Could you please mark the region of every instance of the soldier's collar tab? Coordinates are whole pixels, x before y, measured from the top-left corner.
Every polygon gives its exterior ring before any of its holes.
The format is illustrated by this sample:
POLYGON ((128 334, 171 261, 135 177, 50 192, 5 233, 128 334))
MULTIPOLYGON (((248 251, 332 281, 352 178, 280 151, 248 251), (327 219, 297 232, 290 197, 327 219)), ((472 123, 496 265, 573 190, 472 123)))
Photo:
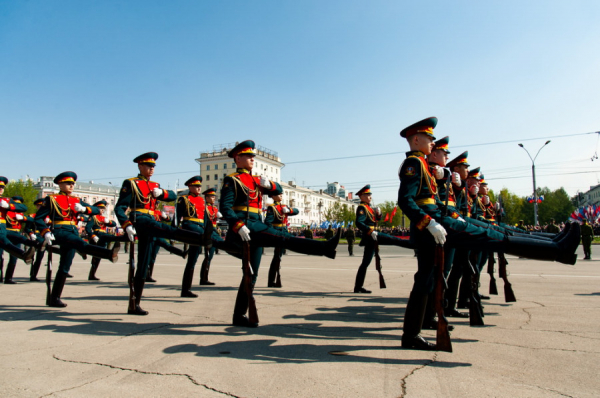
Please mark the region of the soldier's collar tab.
POLYGON ((250 171, 244 168, 237 168, 237 172, 240 173, 250 174, 250 171))

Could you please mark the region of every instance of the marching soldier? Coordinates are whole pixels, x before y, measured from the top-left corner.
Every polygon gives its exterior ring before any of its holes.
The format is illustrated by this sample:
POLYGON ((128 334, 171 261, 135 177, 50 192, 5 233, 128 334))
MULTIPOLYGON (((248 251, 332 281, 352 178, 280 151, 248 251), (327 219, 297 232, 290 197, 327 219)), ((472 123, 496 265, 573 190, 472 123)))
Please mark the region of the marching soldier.
MULTIPOLYGON (((180 196, 177 201, 176 213, 178 219, 178 223, 183 229, 195 232, 202 235, 204 234, 205 215, 206 208, 204 199, 201 194, 202 177, 198 175, 187 180, 185 184, 188 188, 189 194, 180 196)), ((196 245, 189 248, 187 260, 182 280, 181 297, 197 297, 199 296, 191 291, 194 269, 201 251, 201 245, 196 245)))
POLYGON ((31 264, 35 251, 32 247, 26 252, 16 246, 9 240, 6 227, 8 212, 23 212, 27 211, 27 207, 23 203, 18 203, 11 199, 2 196, 4 192, 6 184, 8 184, 8 180, 5 176, 0 176, 0 282, 4 280, 3 273, 3 264, 2 251, 5 250, 11 255, 26 262, 26 264, 31 264))
MULTIPOLYGON (((172 241, 170 242, 163 238, 156 238, 156 236, 153 240, 152 250, 148 267, 148 269, 145 281, 148 282, 155 283, 156 281, 153 277, 153 272, 155 265, 157 256, 161 248, 163 248, 169 252, 169 253, 174 254, 184 259, 187 259, 188 250, 182 250, 174 246, 172 241)), ((167 223, 171 221, 171 219, 167 213, 163 210, 155 210, 154 216, 157 222, 165 222, 167 223)))
MULTIPOLYGON (((288 232, 287 227, 287 220, 288 216, 294 216, 299 214, 299 210, 296 208, 291 208, 280 203, 283 197, 283 191, 279 185, 276 189, 269 193, 269 195, 275 202, 267 208, 267 214, 265 220, 266 225, 280 231, 288 232)), ((280 288, 281 284, 277 282, 277 276, 279 272, 283 252, 283 248, 275 247, 272 261, 269 269, 268 278, 268 287, 280 288)))
POLYGON ((506 235, 491 229, 485 229, 466 222, 458 213, 444 215, 440 209, 444 206, 437 195, 437 183, 429 172, 429 166, 425 156, 430 154, 434 144, 433 128, 437 125, 437 118, 432 117, 416 123, 402 130, 400 136, 407 139, 410 149, 400 169, 400 185, 398 201, 401 210, 407 215, 411 222, 411 240, 417 248, 418 270, 415 275, 413 288, 406 307, 402 340, 402 347, 426 350, 434 350, 436 346, 428 342, 420 336, 428 298, 434 287, 434 280, 433 276, 435 245, 444 245, 447 241, 450 246, 480 247, 494 251, 498 250, 535 259, 555 261, 574 265, 576 258, 575 251, 579 243, 580 231, 577 225, 574 225, 564 239, 558 242, 526 239, 506 235))
POLYGON ((218 219, 223 217, 215 204, 216 198, 216 192, 213 188, 209 188, 202 193, 205 199, 207 222, 211 222, 213 226, 211 237, 213 244, 205 255, 205 258, 202 264, 200 274, 200 285, 215 285, 215 283, 209 281, 208 277, 212 259, 215 253, 218 254, 218 249, 225 246, 225 242, 220 234, 220 230, 217 226, 218 219))
POLYGON ((141 308, 140 304, 153 247, 154 238, 168 238, 194 245, 200 245, 202 241, 202 234, 174 227, 157 221, 155 217, 158 201, 172 201, 176 199, 176 195, 173 191, 160 189, 159 184, 150 180, 153 174, 158 154, 154 152, 148 152, 137 157, 133 160, 138 166, 139 172, 138 176, 124 181, 115 208, 115 213, 119 222, 132 242, 138 235, 138 253, 137 266, 133 285, 135 298, 134 305, 129 305, 128 314, 137 315, 145 315, 149 313, 141 308), (128 216, 125 212, 128 208, 132 209, 128 216))
POLYGON ((54 240, 60 247, 60 260, 48 306, 55 307, 64 307, 68 305, 61 301, 61 295, 76 251, 109 260, 114 263, 118 257, 119 244, 115 245, 114 249, 110 250, 86 243, 80 236, 76 225, 78 214, 95 215, 100 213, 99 209, 88 204, 73 196, 72 194, 77 176, 74 172, 64 172, 55 177, 54 182, 59 185, 60 192, 46 197, 43 204, 36 214, 35 221, 37 229, 40 230, 46 245, 50 246, 54 240), (51 221, 50 227, 45 221, 48 217, 51 221))
POLYGON ((381 217, 381 210, 377 207, 371 208, 372 194, 370 185, 366 185, 355 194, 360 198, 361 202, 356 210, 356 226, 362 233, 362 238, 359 246, 364 246, 363 258, 356 275, 354 289, 354 293, 364 293, 368 294, 372 292, 363 287, 367 270, 375 254, 376 249, 376 245, 394 245, 402 247, 406 247, 407 243, 396 237, 380 232, 376 231, 377 224, 381 217))
MULTIPOLYGON (((36 229, 35 219, 36 213, 32 213, 27 218, 25 226, 25 232, 29 235, 31 240, 35 240, 43 244, 43 239, 40 235, 40 231, 36 229)), ((44 255, 45 251, 43 247, 39 247, 36 251, 35 258, 31 266, 30 273, 30 281, 40 281, 37 277, 44 255)), ((38 212, 44 201, 43 198, 38 198, 33 202, 38 212)), ((48 224, 50 220, 47 218, 46 223, 48 224)))
POLYGON ((584 219, 581 228, 582 243, 584 251, 584 256, 585 254, 584 260, 591 260, 591 246, 594 236, 593 227, 588 223, 587 219, 584 219))
POLYGON ((256 176, 252 175, 255 153, 255 143, 249 140, 240 143, 229 152, 228 156, 234 159, 237 167, 236 172, 225 177, 221 191, 220 204, 220 209, 229 226, 226 240, 230 251, 237 249, 238 256, 242 252, 241 245, 247 243, 250 247, 249 261, 252 272, 252 281, 247 289, 243 278, 238 291, 233 317, 233 326, 257 327, 258 323, 250 322, 245 314, 248 310, 251 295, 255 285, 262 255, 262 247, 282 247, 299 253, 325 256, 329 258, 335 258, 337 244, 339 240, 340 230, 332 240, 326 242, 297 238, 286 232, 277 230, 264 224, 261 218, 263 199, 263 195, 275 192, 279 184, 273 182, 262 176, 256 176))
MULTIPOLYGON (((6 215, 6 225, 7 235, 10 241, 18 247, 20 248, 24 245, 31 247, 29 250, 36 249, 42 245, 35 240, 27 239, 21 232, 27 219, 23 212, 17 211, 8 211, 6 215)), ((12 278, 13 277, 17 262, 17 257, 12 254, 10 254, 5 276, 4 281, 5 284, 17 284, 12 278)), ((12 201, 17 204, 22 204, 24 200, 21 196, 12 196, 12 201)))
MULTIPOLYGON (((555 234, 560 232, 560 228, 559 227, 556 223, 554 218, 553 217, 550 221, 550 223, 547 227, 546 230, 547 233, 551 233, 555 234)), ((582 229, 582 234, 583 232, 583 227, 582 229)))
MULTIPOLYGON (((117 226, 115 222, 108 219, 105 215, 107 203, 104 199, 93 204, 93 206, 98 208, 101 214, 91 216, 88 220, 86 226, 86 232, 88 237, 89 243, 105 248, 107 248, 109 242, 128 242, 128 239, 126 235, 116 236, 112 234, 108 233, 108 228, 114 228, 117 226)), ((95 276, 101 260, 99 257, 92 257, 90 271, 87 280, 94 281, 100 280, 95 276)))
POLYGON ((347 228, 345 235, 346 240, 347 240, 349 256, 354 256, 353 252, 353 248, 355 241, 356 237, 355 235, 354 228, 351 226, 347 228))

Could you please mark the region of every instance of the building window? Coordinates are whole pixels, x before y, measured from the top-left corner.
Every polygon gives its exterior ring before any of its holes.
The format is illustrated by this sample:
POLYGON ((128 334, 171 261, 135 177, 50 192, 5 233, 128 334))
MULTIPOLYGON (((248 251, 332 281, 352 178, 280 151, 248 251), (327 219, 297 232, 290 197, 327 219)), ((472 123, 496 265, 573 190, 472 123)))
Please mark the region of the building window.
POLYGON ((218 180, 218 176, 216 173, 214 176, 214 180, 218 180))
POLYGON ((215 164, 214 167, 215 170, 218 170, 218 164, 215 164))
POLYGON ((210 175, 207 175, 206 178, 207 181, 211 180, 210 179, 210 175))
POLYGON ((232 168, 235 169, 236 169, 236 164, 234 163, 232 163, 232 168))
POLYGON ((210 170, 210 165, 207 165, 206 168, 207 171, 210 170))
POLYGON ((227 169, 227 165, 226 162, 223 166, 223 169, 227 169))

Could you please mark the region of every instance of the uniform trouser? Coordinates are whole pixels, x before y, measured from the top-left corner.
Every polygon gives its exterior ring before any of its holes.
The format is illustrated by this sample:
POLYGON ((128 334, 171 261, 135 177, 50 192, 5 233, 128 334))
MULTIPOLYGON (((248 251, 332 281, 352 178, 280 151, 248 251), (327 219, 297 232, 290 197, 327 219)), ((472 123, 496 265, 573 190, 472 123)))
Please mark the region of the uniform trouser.
MULTIPOLYGON (((14 255, 17 254, 23 257, 24 253, 23 250, 14 245, 8 237, 5 223, 0 223, 0 249, 6 250, 9 253, 14 255)), ((18 242, 21 243, 23 242, 18 242)))
MULTIPOLYGON (((273 257, 270 266, 268 276, 268 285, 271 286, 276 282, 276 276, 281 266, 281 260, 285 249, 281 247, 275 247, 273 257)), ((272 227, 281 231, 287 232, 287 230, 283 227, 272 227)))
MULTIPOLYGON (((7 283, 12 280, 16 266, 17 262, 17 256, 16 258, 13 254, 9 255, 9 260, 7 264, 5 278, 5 283, 7 283)), ((22 250, 22 245, 20 244, 16 244, 16 248, 17 247, 22 250)))
POLYGON ((109 258, 112 253, 108 250, 104 250, 100 248, 92 250, 93 246, 83 240, 79 235, 76 226, 70 226, 58 227, 58 226, 53 229, 53 234, 56 238, 55 242, 60 248, 60 257, 58 271, 63 273, 68 274, 74 257, 76 252, 85 253, 92 251, 102 253, 109 258))
MULTIPOLYGON (((360 245, 364 247, 363 259, 358 269, 355 281, 355 289, 359 289, 363 287, 367 270, 375 254, 375 243, 370 235, 365 235, 361 241, 360 245)), ((412 247, 411 243, 405 240, 383 233, 377 233, 377 244, 387 246, 391 245, 403 247, 412 247)))
MULTIPOLYGON (((30 270, 30 278, 33 279, 37 278, 38 273, 42 262, 44 257, 45 251, 40 248, 38 248, 35 255, 35 259, 32 264, 30 270)), ((43 239, 41 236, 37 235, 36 234, 38 243, 43 243, 43 239)))
POLYGON ((354 241, 348 240, 348 249, 349 255, 353 255, 353 251, 354 241))
MULTIPOLYGON (((201 251, 202 246, 196 245, 191 245, 188 250, 187 260, 184 272, 184 274, 187 272, 193 272, 201 251)), ((187 230, 195 232, 199 234, 204 234, 204 226, 200 223, 195 222, 191 221, 184 221, 181 226, 181 228, 187 230)))
POLYGON ((144 214, 136 213, 134 225, 138 236, 138 257, 135 278, 140 284, 145 280, 149 265, 154 252, 154 238, 159 238, 172 239, 193 245, 201 244, 202 235, 194 232, 181 229, 156 221, 151 217, 144 214))
POLYGON ((592 238, 583 237, 582 240, 582 244, 585 258, 591 258, 591 248, 592 238))

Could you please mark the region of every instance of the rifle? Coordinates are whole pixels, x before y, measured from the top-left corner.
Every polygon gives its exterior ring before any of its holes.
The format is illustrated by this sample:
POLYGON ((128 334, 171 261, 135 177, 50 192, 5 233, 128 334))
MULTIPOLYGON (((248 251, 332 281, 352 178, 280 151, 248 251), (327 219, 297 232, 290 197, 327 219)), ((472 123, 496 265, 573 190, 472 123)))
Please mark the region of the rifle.
POLYGON ((490 252, 488 255, 488 265, 487 272, 490 276, 490 280, 489 293, 491 295, 498 295, 498 293, 495 276, 494 275, 494 265, 495 263, 494 252, 490 252))
POLYGON ((435 262, 437 277, 435 289, 435 308, 438 318, 438 323, 436 339, 436 350, 448 352, 452 352, 452 348, 448 326, 448 322, 444 313, 444 297, 447 286, 444 274, 444 249, 443 245, 436 245, 435 254, 435 262))
POLYGON ((249 322, 254 324, 258 324, 259 322, 255 299, 254 299, 253 295, 252 282, 253 272, 250 266, 250 243, 247 241, 243 241, 243 256, 242 261, 244 277, 244 284, 246 292, 248 297, 249 309, 248 313, 249 315, 249 322))
MULTIPOLYGON (((379 275, 379 279, 380 289, 385 289, 386 287, 385 281, 383 276, 382 271, 381 259, 379 253, 379 244, 377 240, 374 240, 374 248, 376 264, 376 269, 379 275)), ((377 220, 375 224, 375 229, 377 229, 378 224, 377 220)))
POLYGON ((134 312, 136 307, 135 303, 136 299, 134 285, 135 261, 135 240, 130 242, 129 253, 129 265, 128 274, 129 296, 129 310, 134 312))
POLYGON ((483 313, 478 293, 479 282, 479 278, 478 273, 476 269, 475 261, 472 261, 472 257, 469 255, 468 262, 470 267, 471 275, 471 293, 469 310, 469 314, 470 326, 484 326, 483 313))
POLYGON ((511 283, 507 280, 507 269, 506 267, 508 263, 505 257, 504 253, 500 252, 498 253, 499 263, 499 277, 504 280, 504 284, 505 302, 515 302, 517 301, 513 291, 511 283))

